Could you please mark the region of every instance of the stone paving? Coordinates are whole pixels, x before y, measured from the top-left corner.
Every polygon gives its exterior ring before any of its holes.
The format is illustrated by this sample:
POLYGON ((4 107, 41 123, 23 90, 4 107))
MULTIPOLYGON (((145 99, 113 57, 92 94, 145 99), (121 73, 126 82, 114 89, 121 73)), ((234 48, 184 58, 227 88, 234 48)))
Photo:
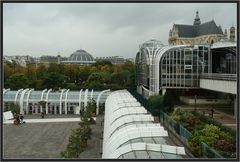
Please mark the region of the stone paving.
POLYGON ((83 151, 80 155, 80 158, 96 159, 97 158, 101 159, 102 153, 101 155, 102 145, 102 138, 103 125, 101 125, 101 121, 102 121, 104 117, 103 115, 98 115, 96 119, 96 124, 91 125, 92 131, 91 139, 89 140, 88 141, 88 145, 84 152, 83 151))
MULTIPOLYGON (((44 123, 59 122, 80 122, 80 118, 79 117, 77 118, 54 118, 50 119, 52 118, 37 119, 26 119, 22 120, 26 123, 24 124, 29 123, 44 123)), ((4 124, 13 124, 14 121, 12 120, 8 120, 4 121, 4 124)))
MULTIPOLYGON (((27 123, 22 125, 4 124, 3 127, 3 158, 6 159, 57 159, 61 158, 60 153, 62 151, 65 149, 68 143, 68 139, 71 133, 71 129, 77 128, 80 120, 78 115, 68 115, 64 116, 56 115, 48 115, 42 120, 40 115, 26 115, 24 119, 27 123), (32 123, 28 121, 41 121, 41 123, 32 123), (66 121, 68 122, 61 122, 66 121)), ((101 140, 103 127, 101 123, 103 116, 98 116, 96 120, 96 124, 91 125, 92 131, 92 135, 90 140, 88 140, 88 146, 79 158, 86 158, 90 159, 101 158, 101 140)))
POLYGON ((34 159, 57 158, 61 158, 60 153, 62 151, 65 149, 68 143, 68 138, 71 132, 71 129, 78 128, 78 122, 57 122, 55 123, 28 123, 20 125, 6 124, 3 125, 3 158, 6 159, 29 159, 27 158, 34 159))

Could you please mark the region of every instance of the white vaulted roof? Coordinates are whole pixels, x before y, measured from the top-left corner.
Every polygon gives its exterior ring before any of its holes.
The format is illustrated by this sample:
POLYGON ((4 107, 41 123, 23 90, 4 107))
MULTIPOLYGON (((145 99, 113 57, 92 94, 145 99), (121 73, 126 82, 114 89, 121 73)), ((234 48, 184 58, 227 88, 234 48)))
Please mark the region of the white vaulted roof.
POLYGON ((168 132, 158 123, 154 123, 154 119, 138 101, 126 90, 120 90, 111 93, 108 97, 105 103, 104 131, 103 140, 103 153, 102 158, 122 158, 126 159, 131 158, 143 159, 154 158, 158 159, 167 158, 172 159, 182 158, 181 155, 185 155, 184 147, 168 146, 166 140, 167 142, 168 132))

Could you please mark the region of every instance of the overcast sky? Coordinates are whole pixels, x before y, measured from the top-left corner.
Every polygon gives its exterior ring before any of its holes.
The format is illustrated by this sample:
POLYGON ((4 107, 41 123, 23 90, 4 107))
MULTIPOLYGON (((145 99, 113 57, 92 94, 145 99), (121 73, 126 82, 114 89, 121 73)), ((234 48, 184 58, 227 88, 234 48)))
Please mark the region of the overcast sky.
POLYGON ((174 23, 181 24, 192 24, 197 10, 199 11, 199 15, 202 23, 214 19, 217 25, 221 25, 223 30, 227 28, 229 33, 229 29, 232 25, 236 26, 237 16, 237 9, 236 4, 226 3, 178 3, 180 4, 172 3, 111 3, 68 3, 34 3, 30 4, 24 3, 4 3, 3 8, 3 55, 29 55, 38 57, 42 55, 52 55, 56 56, 59 51, 61 56, 68 56, 75 51, 79 49, 83 49, 87 51, 95 57, 102 56, 124 56, 125 58, 134 57, 138 50, 140 44, 151 39, 157 39, 161 41, 165 44, 168 44, 168 34, 174 23))

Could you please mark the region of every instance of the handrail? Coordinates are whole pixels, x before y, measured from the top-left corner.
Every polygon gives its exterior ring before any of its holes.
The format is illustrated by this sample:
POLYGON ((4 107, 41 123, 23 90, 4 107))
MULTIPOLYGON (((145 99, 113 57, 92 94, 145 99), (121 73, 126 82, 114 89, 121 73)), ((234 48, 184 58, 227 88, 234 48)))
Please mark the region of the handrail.
POLYGON ((237 74, 229 74, 223 73, 225 74, 213 73, 203 73, 201 74, 200 75, 200 79, 210 79, 219 80, 223 80, 236 81, 237 79, 237 74))

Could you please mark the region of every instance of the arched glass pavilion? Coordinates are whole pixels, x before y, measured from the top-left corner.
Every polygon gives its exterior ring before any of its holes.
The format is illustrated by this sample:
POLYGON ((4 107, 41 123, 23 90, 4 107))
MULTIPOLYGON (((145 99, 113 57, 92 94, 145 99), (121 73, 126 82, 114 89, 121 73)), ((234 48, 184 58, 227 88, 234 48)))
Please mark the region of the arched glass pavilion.
POLYGON ((146 97, 149 97, 150 95, 159 94, 159 92, 165 93, 166 89, 198 89, 200 85, 199 81, 200 77, 200 74, 209 73, 217 73, 236 74, 236 43, 230 42, 217 42, 212 45, 207 44, 191 45, 163 45, 159 41, 155 40, 151 40, 144 43, 140 46, 139 51, 136 56, 135 62, 136 66, 136 82, 138 86, 138 92, 142 94, 146 97))
POLYGON ((99 109, 99 103, 105 103, 107 96, 111 93, 110 90, 98 91, 90 90, 86 89, 86 90, 81 89, 80 91, 71 91, 68 89, 62 89, 58 91, 54 91, 51 89, 45 89, 41 91, 32 89, 20 89, 16 91, 12 91, 9 89, 3 89, 3 96, 4 108, 6 108, 10 103, 14 103, 20 105, 20 112, 22 113, 29 114, 45 112, 47 115, 48 113, 55 114, 79 114, 81 109, 83 111, 89 101, 90 102, 93 98, 97 104, 97 108, 96 112, 98 115, 99 109), (45 101, 43 106, 40 101, 45 101))

